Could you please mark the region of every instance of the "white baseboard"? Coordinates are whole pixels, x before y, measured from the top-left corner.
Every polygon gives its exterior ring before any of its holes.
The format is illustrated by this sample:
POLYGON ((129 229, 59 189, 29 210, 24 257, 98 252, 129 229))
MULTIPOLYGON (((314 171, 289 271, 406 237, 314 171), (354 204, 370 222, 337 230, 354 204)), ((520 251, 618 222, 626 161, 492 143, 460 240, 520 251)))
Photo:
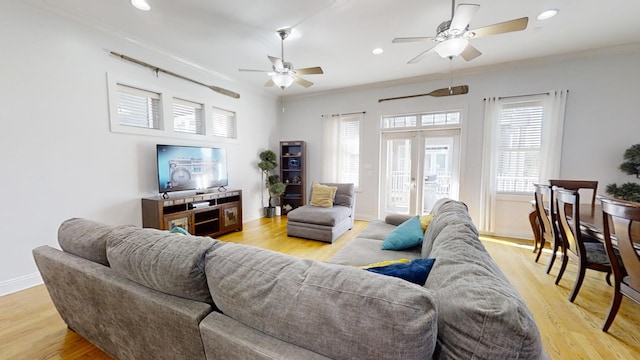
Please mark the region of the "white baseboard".
POLYGON ((0 282, 0 296, 8 295, 9 294, 29 288, 43 283, 40 273, 35 273, 33 274, 24 276, 0 282))

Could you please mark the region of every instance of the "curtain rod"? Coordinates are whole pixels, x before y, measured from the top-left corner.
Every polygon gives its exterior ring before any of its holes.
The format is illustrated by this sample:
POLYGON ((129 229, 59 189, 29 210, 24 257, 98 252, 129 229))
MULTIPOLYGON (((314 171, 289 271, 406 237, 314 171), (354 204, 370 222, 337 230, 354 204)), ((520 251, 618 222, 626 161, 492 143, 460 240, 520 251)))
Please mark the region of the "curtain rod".
MULTIPOLYGON (((347 115, 362 114, 366 114, 366 111, 361 111, 357 112, 346 113, 338 114, 330 114, 330 116, 340 116, 347 115)), ((321 115, 321 117, 325 117, 325 115, 321 115)))
MULTIPOLYGON (((544 95, 549 95, 552 93, 548 92, 545 92, 541 93, 529 94, 521 95, 517 95, 498 97, 497 99, 499 100, 512 98, 523 97, 533 96, 544 95)), ((488 99, 486 98, 482 99, 486 101, 488 99)), ((567 94, 569 91, 570 90, 567 90, 567 94)))

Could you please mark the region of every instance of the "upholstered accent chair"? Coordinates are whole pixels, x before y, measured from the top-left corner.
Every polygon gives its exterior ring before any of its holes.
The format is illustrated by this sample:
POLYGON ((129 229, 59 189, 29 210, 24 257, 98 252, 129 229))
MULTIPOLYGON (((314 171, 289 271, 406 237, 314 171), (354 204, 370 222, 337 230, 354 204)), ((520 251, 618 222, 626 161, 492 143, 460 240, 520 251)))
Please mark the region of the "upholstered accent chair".
POLYGON ((355 189, 354 184, 348 183, 324 183, 320 185, 331 187, 336 187, 335 194, 331 206, 319 206, 313 205, 314 195, 314 186, 312 186, 310 199, 310 203, 297 208, 287 213, 288 220, 287 225, 287 235, 289 236, 309 239, 332 243, 340 236, 353 227, 354 223, 355 189))

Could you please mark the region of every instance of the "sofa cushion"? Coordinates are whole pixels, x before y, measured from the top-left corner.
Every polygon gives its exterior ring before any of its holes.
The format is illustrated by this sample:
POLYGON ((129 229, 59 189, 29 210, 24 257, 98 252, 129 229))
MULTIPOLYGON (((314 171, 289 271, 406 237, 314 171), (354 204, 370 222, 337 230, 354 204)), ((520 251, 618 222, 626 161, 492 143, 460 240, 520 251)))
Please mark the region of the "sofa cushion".
POLYGON ((544 357, 544 350, 541 345, 539 332, 532 316, 521 297, 511 285, 487 252, 478 237, 477 231, 471 222, 465 223, 466 216, 459 217, 449 225, 441 226, 436 222, 440 219, 450 219, 454 213, 466 212, 464 204, 457 202, 451 202, 441 206, 427 232, 435 225, 439 227, 437 236, 431 240, 432 244, 429 256, 438 259, 426 280, 425 287, 435 290, 438 309, 438 344, 437 354, 440 359, 536 359, 544 357))
POLYGON ((328 262, 335 264, 355 266, 362 266, 377 262, 402 259, 407 259, 411 260, 420 258, 420 248, 418 247, 399 251, 393 250, 381 250, 381 241, 377 239, 372 239, 357 237, 341 248, 328 262))
POLYGON ((350 183, 321 183, 324 185, 333 187, 337 187, 334 200, 334 205, 338 205, 348 207, 350 208, 354 206, 355 202, 355 188, 354 184, 350 183))
POLYGON ((331 208, 320 207, 309 205, 305 205, 292 210, 287 215, 288 221, 314 224, 332 227, 344 221, 350 217, 352 213, 351 209, 343 206, 335 206, 331 208))
POLYGON ((404 250, 413 247, 422 243, 423 237, 422 227, 418 216, 414 216, 409 219, 398 226, 386 235, 381 245, 381 250, 404 250))
POLYGON ((188 236, 173 234, 167 231, 126 227, 115 227, 108 236, 107 245, 107 257, 112 268, 120 275, 145 286, 166 293, 193 300, 212 303, 204 272, 204 258, 208 250, 226 244, 207 237, 188 236))
POLYGON ((258 248, 234 244, 229 244, 208 253, 206 261, 206 273, 210 290, 216 305, 224 314, 259 331, 334 359, 430 359, 435 345, 436 331, 436 312, 431 291, 402 280, 370 273, 360 269, 329 264, 294 257, 258 248))
POLYGON ((91 261, 99 263, 106 266, 110 266, 107 258, 106 247, 107 235, 112 230, 112 226, 81 218, 74 218, 65 221, 61 224, 58 230, 58 241, 60 246, 64 251, 91 261))
POLYGON ((475 235, 476 239, 479 235, 475 227, 464 203, 448 199, 441 199, 435 203, 439 206, 434 208, 434 217, 425 231, 422 247, 421 254, 423 258, 431 257, 430 255, 433 245, 433 241, 440 233, 443 229, 449 226, 458 225, 467 228, 475 235))
POLYGON ((310 204, 313 206, 326 207, 328 208, 333 207, 335 195, 338 188, 334 186, 326 186, 314 181, 312 185, 312 194, 310 204))

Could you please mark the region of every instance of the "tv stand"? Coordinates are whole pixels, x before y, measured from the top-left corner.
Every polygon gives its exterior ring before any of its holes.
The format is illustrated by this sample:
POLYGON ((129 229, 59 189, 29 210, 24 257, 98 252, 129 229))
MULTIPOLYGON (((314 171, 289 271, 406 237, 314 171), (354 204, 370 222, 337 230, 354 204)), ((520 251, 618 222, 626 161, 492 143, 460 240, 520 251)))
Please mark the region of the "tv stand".
POLYGON ((193 235, 214 237, 229 232, 242 230, 242 190, 230 190, 229 191, 208 193, 174 197, 169 199, 157 197, 143 198, 142 205, 143 227, 164 230, 169 230, 175 227, 181 227, 193 235))

